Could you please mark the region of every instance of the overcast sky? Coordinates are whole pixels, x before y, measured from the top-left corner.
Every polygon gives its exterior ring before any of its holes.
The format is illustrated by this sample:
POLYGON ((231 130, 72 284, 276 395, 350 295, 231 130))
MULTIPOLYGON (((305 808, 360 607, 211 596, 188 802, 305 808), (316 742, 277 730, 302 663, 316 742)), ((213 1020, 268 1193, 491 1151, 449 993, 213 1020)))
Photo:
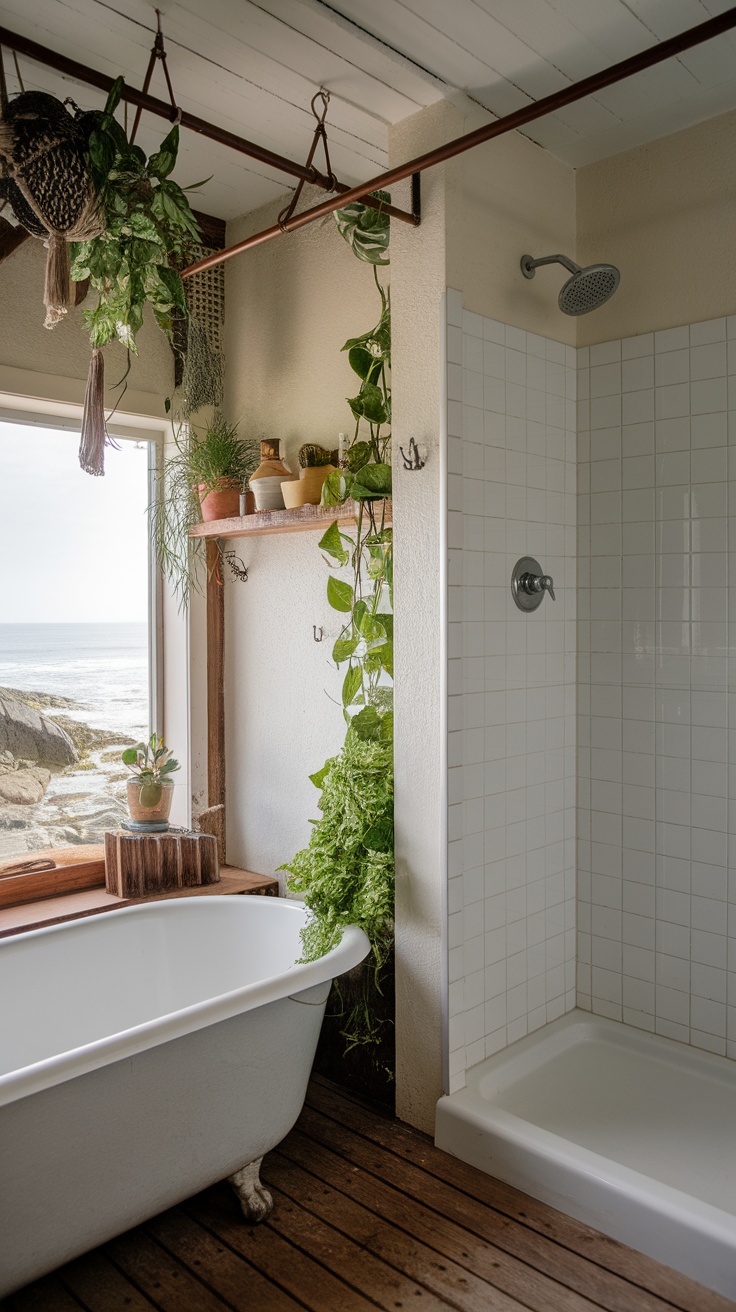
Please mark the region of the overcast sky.
POLYGON ((93 477, 80 470, 77 455, 79 433, 0 422, 0 623, 145 621, 147 617, 147 445, 120 439, 119 450, 106 448, 104 477, 93 477))

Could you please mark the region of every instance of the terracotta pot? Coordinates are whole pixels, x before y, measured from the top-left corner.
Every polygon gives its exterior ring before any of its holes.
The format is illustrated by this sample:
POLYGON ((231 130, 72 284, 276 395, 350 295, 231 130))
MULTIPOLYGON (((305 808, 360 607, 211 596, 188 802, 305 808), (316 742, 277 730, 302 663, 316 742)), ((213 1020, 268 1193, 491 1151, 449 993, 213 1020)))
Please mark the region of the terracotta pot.
POLYGON ((230 518, 239 516, 239 505, 240 491, 238 483, 226 485, 208 492, 204 483, 198 486, 203 521, 210 521, 230 518))
POLYGON ((141 783, 136 780, 127 780, 127 799, 131 820, 138 822, 159 823, 167 822, 172 804, 174 783, 170 781, 161 781, 157 783, 141 783))

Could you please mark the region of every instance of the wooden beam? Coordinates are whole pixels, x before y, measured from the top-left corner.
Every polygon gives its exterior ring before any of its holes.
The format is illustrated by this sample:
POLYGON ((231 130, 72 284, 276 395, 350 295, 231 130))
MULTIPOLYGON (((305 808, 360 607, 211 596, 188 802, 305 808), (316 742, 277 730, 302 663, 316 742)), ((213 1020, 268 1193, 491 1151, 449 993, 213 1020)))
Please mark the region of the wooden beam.
POLYGON ((208 769, 208 808, 223 808, 213 813, 220 863, 225 863, 225 813, 226 791, 225 758, 224 659, 224 589, 220 568, 220 556, 217 542, 210 540, 207 544, 207 581, 206 604, 207 654, 207 709, 208 731, 207 757, 208 769))

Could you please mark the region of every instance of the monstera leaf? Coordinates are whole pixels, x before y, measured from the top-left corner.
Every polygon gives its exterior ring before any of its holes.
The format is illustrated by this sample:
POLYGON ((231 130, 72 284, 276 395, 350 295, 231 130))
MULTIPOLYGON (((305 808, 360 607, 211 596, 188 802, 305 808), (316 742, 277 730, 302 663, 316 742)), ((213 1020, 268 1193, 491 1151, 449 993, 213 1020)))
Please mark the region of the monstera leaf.
MULTIPOLYGON (((371 208, 358 201, 354 202, 335 212, 335 219, 340 233, 349 244, 357 257, 375 265, 388 265, 390 261, 387 254, 390 236, 390 220, 387 214, 371 208)), ((373 198, 390 204, 390 193, 378 191, 373 194, 373 198)))

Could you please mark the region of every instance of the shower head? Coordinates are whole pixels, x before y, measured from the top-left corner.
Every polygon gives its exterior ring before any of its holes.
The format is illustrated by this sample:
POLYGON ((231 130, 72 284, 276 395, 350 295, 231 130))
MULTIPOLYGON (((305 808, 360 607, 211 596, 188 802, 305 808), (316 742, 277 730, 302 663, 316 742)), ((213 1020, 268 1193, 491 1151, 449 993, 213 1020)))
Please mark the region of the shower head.
POLYGON ((582 268, 564 255, 556 254, 534 260, 530 255, 524 255, 520 262, 522 272, 527 279, 534 278, 537 266, 558 262, 573 275, 563 285, 558 298, 558 304, 561 311, 572 316, 578 316, 599 308, 615 293, 620 281, 620 271, 611 264, 600 263, 582 268))

